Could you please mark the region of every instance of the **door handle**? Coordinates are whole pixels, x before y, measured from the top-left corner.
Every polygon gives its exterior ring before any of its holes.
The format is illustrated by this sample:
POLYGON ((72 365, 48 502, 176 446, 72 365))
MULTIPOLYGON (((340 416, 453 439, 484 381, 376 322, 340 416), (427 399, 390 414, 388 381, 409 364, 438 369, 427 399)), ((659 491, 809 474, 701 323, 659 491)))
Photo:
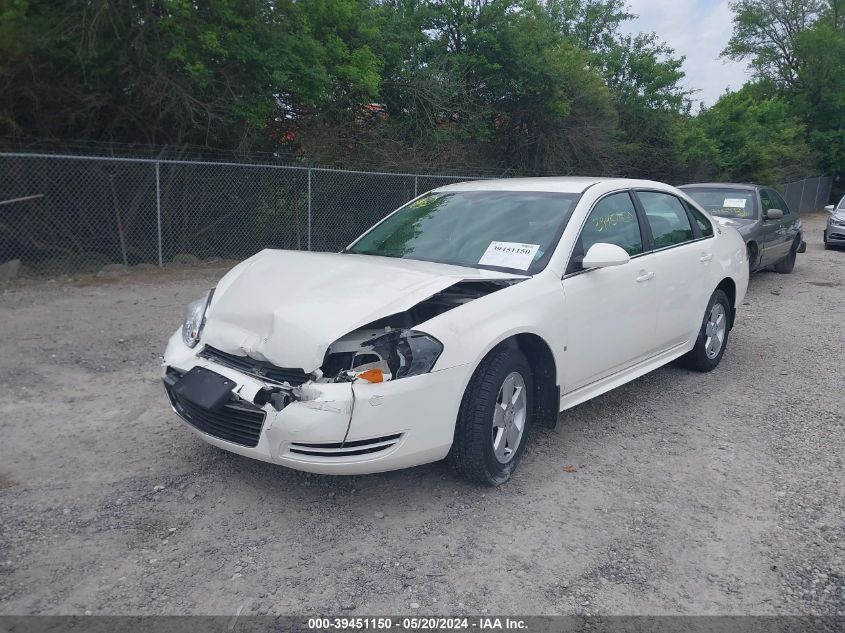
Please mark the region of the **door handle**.
POLYGON ((654 277, 654 272, 646 272, 645 270, 641 270, 638 275, 636 279, 637 282, 640 283, 650 280, 654 277))
POLYGON ((700 262, 707 262, 711 260, 713 256, 712 253, 703 253, 700 258, 700 262))

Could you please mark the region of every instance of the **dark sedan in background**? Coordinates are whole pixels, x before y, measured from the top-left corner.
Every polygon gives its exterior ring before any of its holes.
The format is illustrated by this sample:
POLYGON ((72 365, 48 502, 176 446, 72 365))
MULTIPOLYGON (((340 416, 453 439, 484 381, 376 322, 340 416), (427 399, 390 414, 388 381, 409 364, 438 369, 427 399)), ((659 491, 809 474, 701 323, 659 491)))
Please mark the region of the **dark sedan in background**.
POLYGON ((806 246, 803 237, 801 220, 797 212, 793 212, 779 193, 770 187, 752 184, 718 183, 685 184, 679 188, 724 225, 732 226, 738 230, 746 242, 750 272, 770 267, 779 273, 789 273, 794 269, 797 253, 805 252, 806 246))

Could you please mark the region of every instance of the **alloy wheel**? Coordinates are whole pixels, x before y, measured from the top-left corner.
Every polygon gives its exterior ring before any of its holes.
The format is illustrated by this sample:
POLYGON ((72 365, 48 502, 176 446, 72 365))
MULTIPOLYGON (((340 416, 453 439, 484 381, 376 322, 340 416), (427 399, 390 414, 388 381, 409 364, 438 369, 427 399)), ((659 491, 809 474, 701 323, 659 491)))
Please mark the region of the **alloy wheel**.
POLYGON ((525 386, 525 382, 521 374, 517 372, 511 372, 505 378, 500 388, 495 406, 493 418, 492 439, 494 454, 497 460, 503 464, 507 463, 513 458, 521 442, 525 425, 527 412, 525 386))
POLYGON ((725 308, 722 304, 717 302, 711 308, 705 327, 705 351, 708 358, 713 359, 718 355, 724 343, 727 330, 727 321, 725 308))

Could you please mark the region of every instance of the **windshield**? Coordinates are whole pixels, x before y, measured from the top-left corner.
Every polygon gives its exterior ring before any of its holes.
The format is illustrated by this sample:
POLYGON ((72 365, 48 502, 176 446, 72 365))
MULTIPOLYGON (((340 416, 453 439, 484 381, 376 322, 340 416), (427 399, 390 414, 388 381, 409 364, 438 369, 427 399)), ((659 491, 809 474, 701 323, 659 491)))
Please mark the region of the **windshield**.
POLYGON ((467 191, 463 192, 433 192, 403 207, 359 238, 346 252, 352 253, 430 261, 479 268, 534 274, 545 267, 570 217, 579 194, 512 191, 467 191))
POLYGON ((729 218, 756 219, 756 206, 754 198, 754 190, 748 189, 714 188, 691 188, 683 187, 682 190, 690 196, 697 203, 712 215, 729 218))

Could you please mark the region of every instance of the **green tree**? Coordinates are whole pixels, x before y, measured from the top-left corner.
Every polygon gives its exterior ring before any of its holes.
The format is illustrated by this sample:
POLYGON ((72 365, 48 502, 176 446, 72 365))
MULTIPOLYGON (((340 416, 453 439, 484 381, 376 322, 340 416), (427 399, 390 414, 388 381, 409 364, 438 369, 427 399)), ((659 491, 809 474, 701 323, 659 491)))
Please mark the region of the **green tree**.
POLYGON ((730 4, 734 14, 732 36, 723 54, 733 60, 749 60, 758 77, 789 87, 794 85, 799 69, 800 61, 795 50, 795 37, 816 21, 827 4, 827 0, 736 0, 730 4))
POLYGON ((845 0, 740 0, 732 5, 736 12, 733 35, 725 52, 727 56, 737 59, 748 59, 762 83, 770 86, 769 92, 787 105, 790 112, 804 123, 807 140, 812 151, 807 163, 808 168, 816 159, 819 168, 832 174, 841 171, 845 154, 843 147, 845 119, 845 0))
POLYGON ((793 108, 805 122, 810 131, 809 140, 818 158, 819 168, 828 173, 840 173, 845 165, 845 32, 833 27, 833 21, 825 21, 796 36, 796 53, 802 61, 797 77, 795 93, 793 99, 793 108))
POLYGON ((557 25, 559 31, 574 44, 583 50, 600 56, 617 43, 620 25, 636 16, 628 12, 625 0, 548 0, 545 5, 549 15, 557 25))
POLYGON ((714 143, 718 151, 717 167, 723 176, 731 180, 753 182, 776 185, 796 177, 806 175, 806 165, 811 152, 805 142, 805 129, 803 123, 792 114, 789 104, 779 96, 764 96, 766 88, 748 84, 740 90, 721 97, 714 106, 702 112, 700 116, 707 135, 714 143))
POLYGON ((481 33, 474 45, 474 54, 485 61, 489 74, 485 81, 492 110, 496 149, 516 168, 564 173, 610 171, 617 169, 618 159, 615 149, 616 125, 610 92, 598 73, 591 68, 589 55, 571 43, 537 5, 527 3, 525 12, 504 14, 495 32, 481 33))
POLYGON ((617 163, 617 130, 610 92, 593 66, 591 54, 578 47, 544 6, 532 0, 444 0, 427 3, 397 0, 380 4, 386 30, 378 51, 385 62, 382 94, 390 113, 388 120, 347 130, 338 147, 355 148, 397 164, 409 159, 424 164, 509 168, 511 172, 542 171, 560 172, 613 170, 617 163))
POLYGON ((300 3, 289 0, 71 0, 62 4, 45 0, 14 0, 0 10, 0 131, 41 137, 180 144, 187 143, 250 146, 259 141, 269 120, 378 93, 378 62, 367 43, 375 34, 363 27, 369 6, 364 0, 319 1, 300 3))
POLYGON ((625 142, 624 151, 627 174, 671 180, 675 175, 678 149, 676 145, 679 122, 687 120, 682 115, 686 112, 688 92, 681 87, 683 58, 674 57, 674 51, 658 41, 654 34, 641 34, 636 36, 626 35, 618 38, 601 57, 603 74, 613 96, 625 142))

